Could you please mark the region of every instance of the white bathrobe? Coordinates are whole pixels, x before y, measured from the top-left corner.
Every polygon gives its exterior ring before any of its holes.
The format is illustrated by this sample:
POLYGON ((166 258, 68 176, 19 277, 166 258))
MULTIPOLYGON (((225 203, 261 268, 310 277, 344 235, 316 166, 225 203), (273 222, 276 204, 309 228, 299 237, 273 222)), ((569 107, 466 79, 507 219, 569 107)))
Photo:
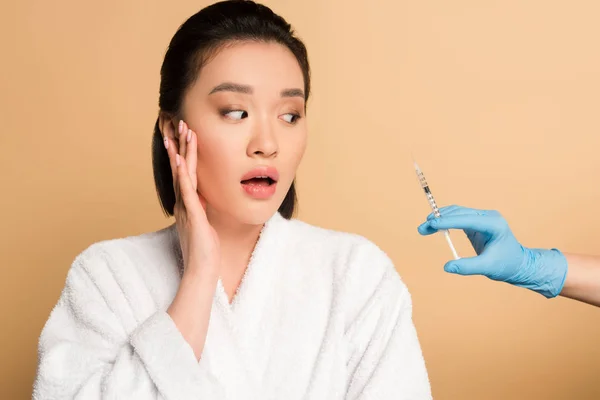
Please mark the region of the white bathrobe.
POLYGON ((176 294, 180 280, 181 260, 175 226, 137 236, 99 242, 89 247, 76 258, 68 273, 65 287, 42 332, 39 343, 39 363, 34 385, 34 399, 237 399, 327 400, 338 399, 431 399, 429 379, 412 318, 411 296, 387 255, 363 236, 323 229, 297 220, 286 220, 277 212, 265 225, 236 296, 231 305, 220 281, 215 292, 206 343, 199 362, 166 311, 176 294))

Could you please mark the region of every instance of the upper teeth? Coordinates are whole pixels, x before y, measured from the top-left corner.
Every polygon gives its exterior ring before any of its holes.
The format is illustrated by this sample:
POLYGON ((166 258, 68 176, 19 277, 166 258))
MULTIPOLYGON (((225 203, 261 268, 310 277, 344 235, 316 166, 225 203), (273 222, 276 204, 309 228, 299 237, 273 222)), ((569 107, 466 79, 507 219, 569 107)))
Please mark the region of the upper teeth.
POLYGON ((269 178, 266 176, 258 176, 255 178, 269 178))

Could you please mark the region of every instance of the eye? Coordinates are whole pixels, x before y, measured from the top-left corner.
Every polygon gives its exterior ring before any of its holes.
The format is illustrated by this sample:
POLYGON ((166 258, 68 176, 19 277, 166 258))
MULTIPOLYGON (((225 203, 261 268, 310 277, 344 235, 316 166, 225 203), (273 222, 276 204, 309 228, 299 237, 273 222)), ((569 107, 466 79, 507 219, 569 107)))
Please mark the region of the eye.
POLYGON ((222 115, 227 118, 233 120, 240 120, 248 117, 248 113, 246 111, 242 110, 221 110, 221 115, 222 115))
POLYGON ((286 122, 290 124, 294 124, 301 118, 300 115, 293 113, 287 113, 282 116, 282 119, 286 122))

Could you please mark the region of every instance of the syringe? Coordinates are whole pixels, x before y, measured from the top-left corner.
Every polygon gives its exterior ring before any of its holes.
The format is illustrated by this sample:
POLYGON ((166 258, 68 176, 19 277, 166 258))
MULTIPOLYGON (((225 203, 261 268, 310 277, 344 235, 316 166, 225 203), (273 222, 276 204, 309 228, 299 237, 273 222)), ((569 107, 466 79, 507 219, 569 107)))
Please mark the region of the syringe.
MULTIPOLYGON (((416 171, 419 182, 424 191, 427 198, 429 204, 436 218, 441 217, 438 207, 429 188, 426 180, 423 173, 415 161, 414 166, 416 171)), ((449 231, 447 230, 442 230, 447 242, 450 247, 452 252, 455 259, 456 260, 460 258, 457 253, 455 248, 450 238, 449 231)))

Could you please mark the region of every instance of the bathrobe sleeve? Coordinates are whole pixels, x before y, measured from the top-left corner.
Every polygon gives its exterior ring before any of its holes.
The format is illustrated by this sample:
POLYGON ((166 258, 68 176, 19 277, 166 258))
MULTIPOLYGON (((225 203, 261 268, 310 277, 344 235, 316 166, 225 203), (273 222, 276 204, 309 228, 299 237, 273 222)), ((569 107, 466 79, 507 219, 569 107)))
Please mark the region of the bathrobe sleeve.
POLYGON ((101 257, 77 258, 69 271, 63 291, 41 333, 38 349, 38 366, 34 383, 33 398, 37 400, 48 399, 203 399, 223 398, 219 387, 196 359, 193 350, 183 337, 168 314, 163 311, 158 311, 128 330, 122 322, 124 318, 135 321, 131 307, 126 300, 132 296, 123 295, 122 289, 101 257), (114 298, 123 298, 122 303, 114 302, 114 298), (124 307, 114 307, 117 303, 124 307))
POLYGON ((401 280, 391 261, 386 254, 369 241, 356 248, 349 260, 346 274, 344 291, 348 305, 347 314, 346 337, 349 347, 348 369, 349 373, 346 399, 351 400, 382 399, 415 400, 423 400, 432 398, 428 374, 413 321, 411 297, 406 286, 401 280))

